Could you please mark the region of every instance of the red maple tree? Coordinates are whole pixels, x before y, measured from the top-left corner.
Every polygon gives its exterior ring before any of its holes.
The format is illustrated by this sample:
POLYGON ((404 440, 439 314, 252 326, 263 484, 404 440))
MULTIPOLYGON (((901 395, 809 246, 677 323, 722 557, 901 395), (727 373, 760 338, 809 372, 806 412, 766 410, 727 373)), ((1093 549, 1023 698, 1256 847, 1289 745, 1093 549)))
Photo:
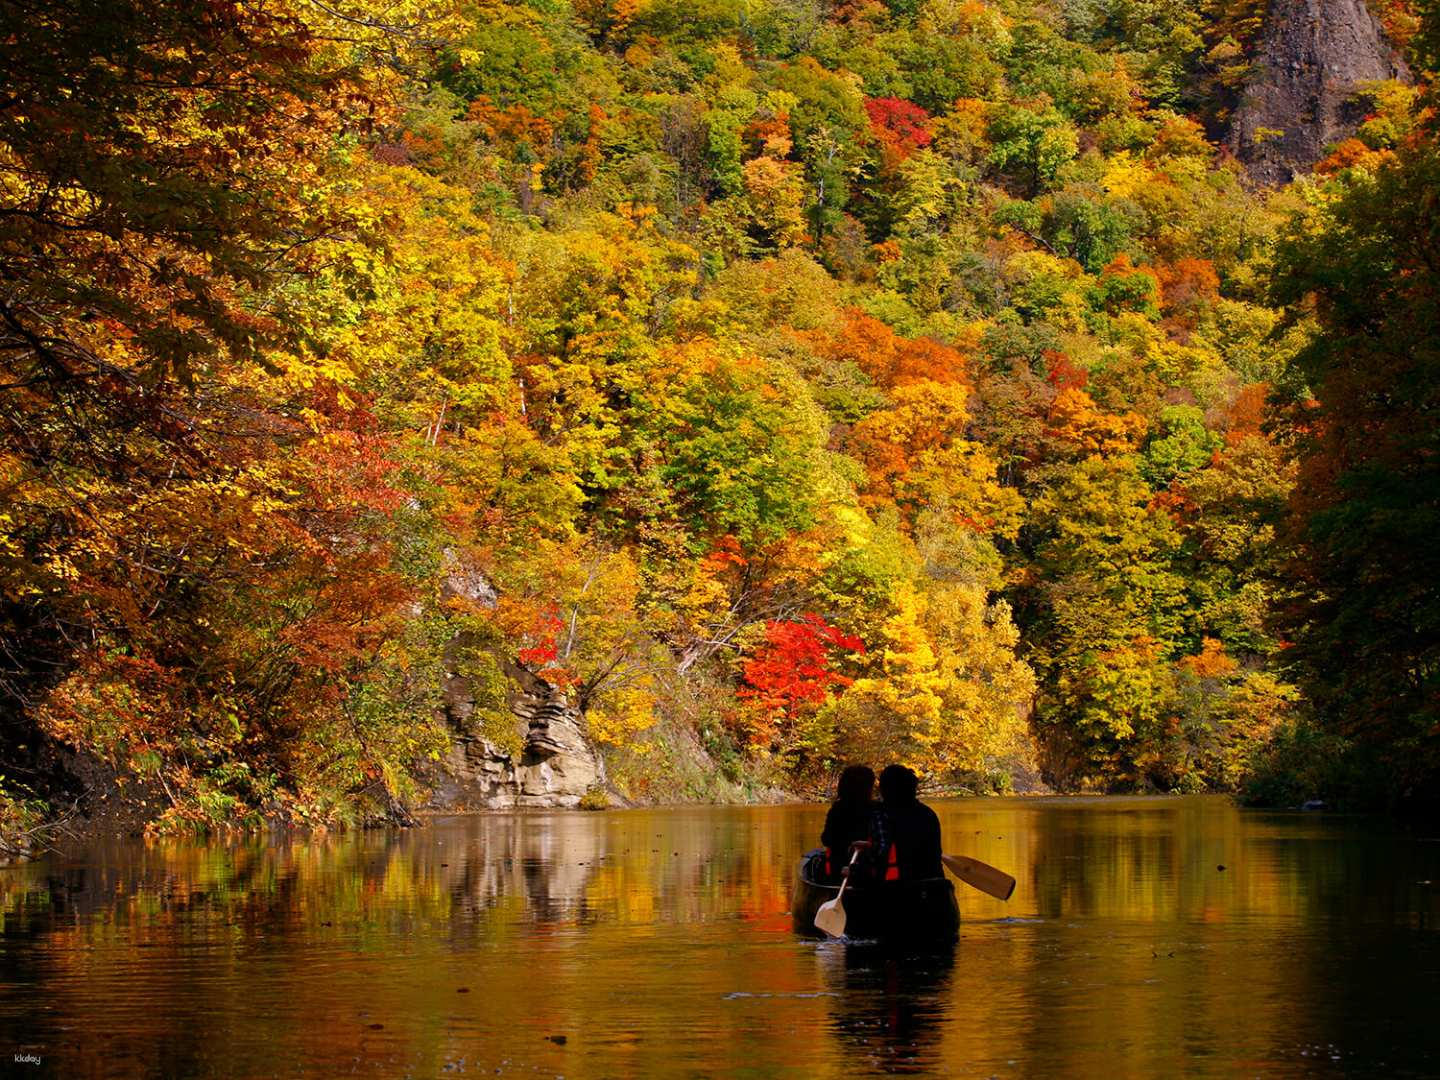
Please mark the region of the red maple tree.
MULTIPOLYGON (((743 677, 745 684, 738 692, 739 697, 749 702, 772 720, 791 719, 807 709, 819 706, 831 692, 848 686, 853 680, 835 670, 834 663, 837 652, 865 653, 865 645, 859 637, 846 634, 817 614, 807 612, 797 620, 772 620, 767 623, 764 642, 743 665, 743 677)), ((769 733, 757 732, 756 739, 769 733)))
POLYGON ((931 116, 920 106, 899 97, 867 98, 864 103, 872 132, 881 144, 897 161, 901 161, 917 150, 928 146, 934 138, 928 126, 931 116))

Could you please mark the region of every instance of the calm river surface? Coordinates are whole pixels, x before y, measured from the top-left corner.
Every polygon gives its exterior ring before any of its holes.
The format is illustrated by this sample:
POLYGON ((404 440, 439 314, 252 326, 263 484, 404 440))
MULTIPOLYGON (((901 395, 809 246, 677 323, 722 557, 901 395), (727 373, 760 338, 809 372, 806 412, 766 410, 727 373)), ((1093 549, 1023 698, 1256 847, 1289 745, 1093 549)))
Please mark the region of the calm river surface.
POLYGON ((1440 1076, 1440 846, 1436 832, 1326 816, 1238 811, 1226 799, 940 800, 947 849, 1009 869, 1020 883, 1008 905, 960 885, 964 922, 959 945, 940 956, 911 961, 793 937, 786 912, 794 865, 819 832, 824 807, 703 808, 442 818, 416 830, 204 843, 105 842, 0 872, 0 1073, 27 1076, 186 1076, 845 1077, 895 1073, 988 1077, 1440 1076))

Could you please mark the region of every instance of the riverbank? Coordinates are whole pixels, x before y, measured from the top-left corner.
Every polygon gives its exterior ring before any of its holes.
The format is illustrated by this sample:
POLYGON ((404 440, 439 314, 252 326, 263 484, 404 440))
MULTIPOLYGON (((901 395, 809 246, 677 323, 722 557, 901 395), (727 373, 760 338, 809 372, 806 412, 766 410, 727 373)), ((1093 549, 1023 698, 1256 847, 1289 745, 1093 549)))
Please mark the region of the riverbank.
MULTIPOLYGON (((298 833, 415 825, 446 816, 532 811, 676 808, 688 806, 775 806, 825 803, 831 796, 828 779, 797 785, 777 763, 711 753, 693 732, 671 733, 670 738, 642 755, 612 748, 599 754, 603 779, 578 799, 561 803, 508 797, 470 802, 458 796, 450 757, 417 767, 419 797, 409 802, 355 799, 350 805, 335 807, 328 816, 314 814, 301 800, 281 794, 268 804, 228 820, 207 821, 179 813, 174 794, 159 778, 116 767, 96 755, 51 745, 29 768, 30 775, 45 777, 48 799, 36 793, 29 800, 7 800, 8 813, 0 814, 0 859, 24 859, 53 848, 107 838, 147 835, 298 833)), ((930 787, 928 797, 1055 794, 1034 769, 1018 771, 1003 791, 982 783, 930 787)))
MULTIPOLYGON (((447 815, 525 810, 590 810, 718 805, 781 805, 828 802, 830 780, 820 775, 800 784, 776 759, 741 755, 725 740, 710 740, 676 722, 661 722, 655 737, 638 749, 569 742, 547 756, 533 756, 524 767, 490 744, 454 736, 450 753, 416 767, 405 799, 366 789, 346 798, 317 799, 303 792, 275 790, 267 801, 225 814, 224 802, 194 811, 160 775, 119 768, 99 756, 50 743, 34 750, 18 771, 31 780, 26 798, 6 797, 0 804, 0 858, 25 858, 55 845, 105 837, 350 829, 410 825, 447 815), (525 791, 524 783, 550 784, 565 771, 566 754, 584 754, 578 775, 590 779, 556 797, 558 789, 525 791), (496 765, 488 787, 465 786, 456 769, 482 770, 496 765)), ((1345 752, 1347 747, 1303 733, 1275 742, 1233 796, 1247 807, 1292 809, 1312 806, 1334 811, 1379 813, 1422 821, 1440 818, 1435 802, 1412 797, 1383 804, 1361 799, 1357 793, 1381 789, 1375 771, 1345 752)), ((967 783, 931 786, 926 797, 997 795, 1106 794, 1102 791, 1064 792, 1051 788, 1033 765, 1012 761, 1000 779, 976 776, 967 783)), ((12 785, 17 771, 6 768, 12 785)))
MULTIPOLYGON (((326 806, 309 805, 300 793, 276 791, 270 801, 227 818, 193 812, 159 776, 117 767, 98 755, 49 743, 33 750, 20 769, 30 780, 19 795, 0 799, 0 863, 91 840, 143 835, 234 834, 408 826, 442 816, 463 814, 701 805, 781 805, 813 801, 821 795, 784 784, 780 770, 740 760, 717 762, 693 735, 682 735, 643 755, 592 750, 595 766, 582 774, 596 781, 561 799, 543 791, 527 796, 520 777, 508 789, 499 783, 480 790, 483 797, 468 802, 466 796, 477 790, 461 772, 475 771, 474 760, 509 763, 509 758, 489 744, 467 756, 467 742, 457 737, 448 755, 416 764, 410 778, 413 797, 404 800, 361 791, 347 801, 330 800, 326 806)), ((558 753, 533 762, 532 774, 547 784, 556 776, 556 763, 568 760, 558 753)))

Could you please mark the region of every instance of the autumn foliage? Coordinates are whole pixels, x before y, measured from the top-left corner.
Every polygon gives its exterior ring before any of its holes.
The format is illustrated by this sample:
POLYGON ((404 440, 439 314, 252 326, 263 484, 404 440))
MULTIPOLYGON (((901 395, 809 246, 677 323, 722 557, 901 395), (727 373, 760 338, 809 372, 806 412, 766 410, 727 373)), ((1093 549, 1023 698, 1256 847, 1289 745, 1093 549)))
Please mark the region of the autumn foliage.
POLYGON ((805 712, 813 711, 854 681, 836 669, 846 653, 865 654, 864 644, 858 637, 844 633, 814 613, 808 613, 795 620, 771 620, 765 625, 763 642, 742 664, 743 683, 736 696, 749 706, 748 738, 755 744, 766 743, 805 712))
POLYGON ((44 0, 0 6, 7 91, 0 112, 0 611, 0 827, 22 807, 85 797, 66 764, 79 754, 157 795, 158 829, 403 818, 426 798, 426 773, 458 737, 519 753, 525 734, 510 705, 521 686, 576 706, 627 795, 709 798, 708 782, 820 785, 846 759, 905 760, 933 783, 988 791, 1036 775, 1061 789, 1231 790, 1271 740, 1324 716, 1340 740, 1404 746, 1409 763, 1433 760, 1431 642, 1406 612, 1429 610, 1434 575, 1423 559, 1434 303, 1426 260, 1434 120, 1422 86, 1367 84, 1364 118, 1307 180, 1279 193, 1253 189, 1207 135, 1243 75, 1259 23, 1255 4, 1064 15, 967 3, 712 6, 685 12, 662 4, 204 4, 44 0), (452 708, 454 679, 473 688, 469 712, 452 708))

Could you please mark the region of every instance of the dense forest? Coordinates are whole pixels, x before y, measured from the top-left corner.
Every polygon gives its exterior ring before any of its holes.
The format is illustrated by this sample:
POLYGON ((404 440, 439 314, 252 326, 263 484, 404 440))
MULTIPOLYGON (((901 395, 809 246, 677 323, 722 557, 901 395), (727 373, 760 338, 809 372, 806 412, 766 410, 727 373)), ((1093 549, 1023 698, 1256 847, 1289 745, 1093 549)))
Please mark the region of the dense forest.
POLYGON ((1436 12, 1392 2, 1374 12, 1408 67, 1352 91, 1353 130, 1280 186, 1249 176, 1230 121, 1266 60, 1260 0, 474 0, 26 0, 2 0, 0 118, 0 819, 16 837, 114 787, 163 830, 277 821, 322 824, 406 815, 457 732, 442 692, 457 671, 474 687, 463 725, 498 752, 520 752, 515 687, 539 685, 577 710, 609 768, 604 799, 709 798, 720 788, 812 790, 846 760, 907 761, 938 789, 1241 792, 1259 801, 1416 805, 1440 788, 1440 147, 1428 86, 1440 52, 1436 12))

